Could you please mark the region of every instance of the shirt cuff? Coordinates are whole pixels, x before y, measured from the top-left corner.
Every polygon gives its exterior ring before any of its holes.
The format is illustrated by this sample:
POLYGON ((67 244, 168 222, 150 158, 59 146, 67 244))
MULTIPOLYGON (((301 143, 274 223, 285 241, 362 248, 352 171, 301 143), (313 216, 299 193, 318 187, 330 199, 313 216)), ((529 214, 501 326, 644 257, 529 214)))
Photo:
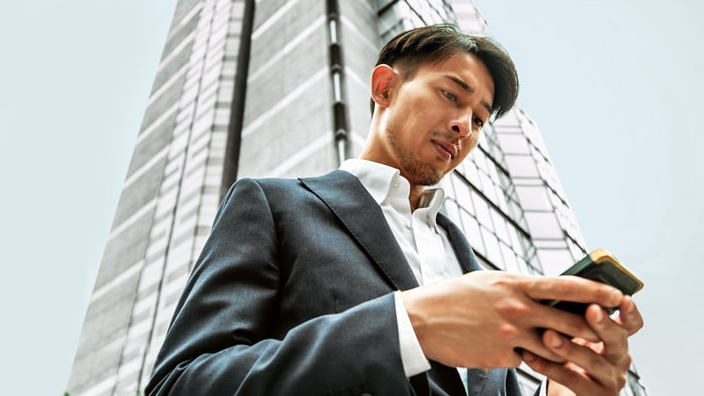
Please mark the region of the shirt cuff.
POLYGON ((544 380, 543 380, 540 386, 538 395, 536 396, 546 396, 547 394, 547 384, 548 380, 546 379, 544 380))
POLYGON ((416 336, 409 317, 399 291, 394 293, 395 307, 398 331, 399 336, 400 352, 402 363, 406 377, 410 378, 415 375, 422 373, 431 369, 430 363, 424 354, 416 336))

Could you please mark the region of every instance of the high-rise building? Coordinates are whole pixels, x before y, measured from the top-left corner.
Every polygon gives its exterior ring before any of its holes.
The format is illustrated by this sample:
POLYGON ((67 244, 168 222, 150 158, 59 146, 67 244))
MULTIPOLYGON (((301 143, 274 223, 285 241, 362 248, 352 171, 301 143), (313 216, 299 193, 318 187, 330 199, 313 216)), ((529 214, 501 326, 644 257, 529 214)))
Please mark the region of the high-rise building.
MULTIPOLYGON (((237 178, 305 176, 322 174, 337 167, 343 159, 356 156, 364 142, 370 119, 368 78, 381 45, 396 34, 411 27, 453 21, 469 32, 482 34, 487 24, 469 0, 179 0, 134 150, 84 324, 68 386, 70 395, 134 395, 144 388, 182 288, 209 233, 212 222, 224 193, 237 178)), ((482 264, 488 268, 527 273, 558 273, 586 254, 586 246, 535 123, 522 110, 514 109, 505 118, 486 126, 478 147, 461 166, 441 182, 448 195, 444 210, 465 232, 482 264)), ((526 393, 531 393, 541 377, 525 366, 519 370, 526 393)), ((646 395, 636 371, 632 369, 624 395, 646 395)))

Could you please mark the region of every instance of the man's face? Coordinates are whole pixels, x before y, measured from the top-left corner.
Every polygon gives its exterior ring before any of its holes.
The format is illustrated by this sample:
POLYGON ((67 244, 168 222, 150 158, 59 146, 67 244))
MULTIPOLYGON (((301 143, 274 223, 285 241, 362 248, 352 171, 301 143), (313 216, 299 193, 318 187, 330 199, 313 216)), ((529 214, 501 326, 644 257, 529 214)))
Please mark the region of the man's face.
POLYGON ((424 185, 435 184, 447 173, 460 164, 471 150, 477 145, 480 131, 491 115, 494 90, 493 80, 486 66, 474 55, 468 53, 455 55, 441 63, 431 63, 420 66, 413 77, 397 86, 390 99, 384 118, 384 135, 388 164, 398 168, 411 184, 424 185))

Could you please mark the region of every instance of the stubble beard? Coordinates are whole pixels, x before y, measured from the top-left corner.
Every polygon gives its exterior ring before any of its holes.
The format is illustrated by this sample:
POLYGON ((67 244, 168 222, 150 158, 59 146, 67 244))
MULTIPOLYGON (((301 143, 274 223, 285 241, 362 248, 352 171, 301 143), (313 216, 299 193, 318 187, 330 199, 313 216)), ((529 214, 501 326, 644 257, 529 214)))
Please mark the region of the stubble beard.
POLYGON ((387 141, 398 160, 401 167, 401 171, 409 180, 413 184, 429 186, 438 183, 444 175, 435 169, 429 164, 424 162, 420 159, 415 157, 411 151, 399 144, 397 137, 396 130, 393 124, 389 123, 386 129, 386 133, 387 141))

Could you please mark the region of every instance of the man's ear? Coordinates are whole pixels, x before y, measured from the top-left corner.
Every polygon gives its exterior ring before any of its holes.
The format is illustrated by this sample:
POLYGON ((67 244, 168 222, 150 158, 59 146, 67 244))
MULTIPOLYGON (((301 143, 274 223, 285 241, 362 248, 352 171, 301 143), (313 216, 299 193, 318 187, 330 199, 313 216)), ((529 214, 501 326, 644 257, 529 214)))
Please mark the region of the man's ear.
POLYGON ((375 103, 380 107, 387 107, 390 102, 390 92, 399 76, 398 72, 390 66, 385 64, 382 64, 375 67, 372 73, 371 84, 371 96, 375 103))

